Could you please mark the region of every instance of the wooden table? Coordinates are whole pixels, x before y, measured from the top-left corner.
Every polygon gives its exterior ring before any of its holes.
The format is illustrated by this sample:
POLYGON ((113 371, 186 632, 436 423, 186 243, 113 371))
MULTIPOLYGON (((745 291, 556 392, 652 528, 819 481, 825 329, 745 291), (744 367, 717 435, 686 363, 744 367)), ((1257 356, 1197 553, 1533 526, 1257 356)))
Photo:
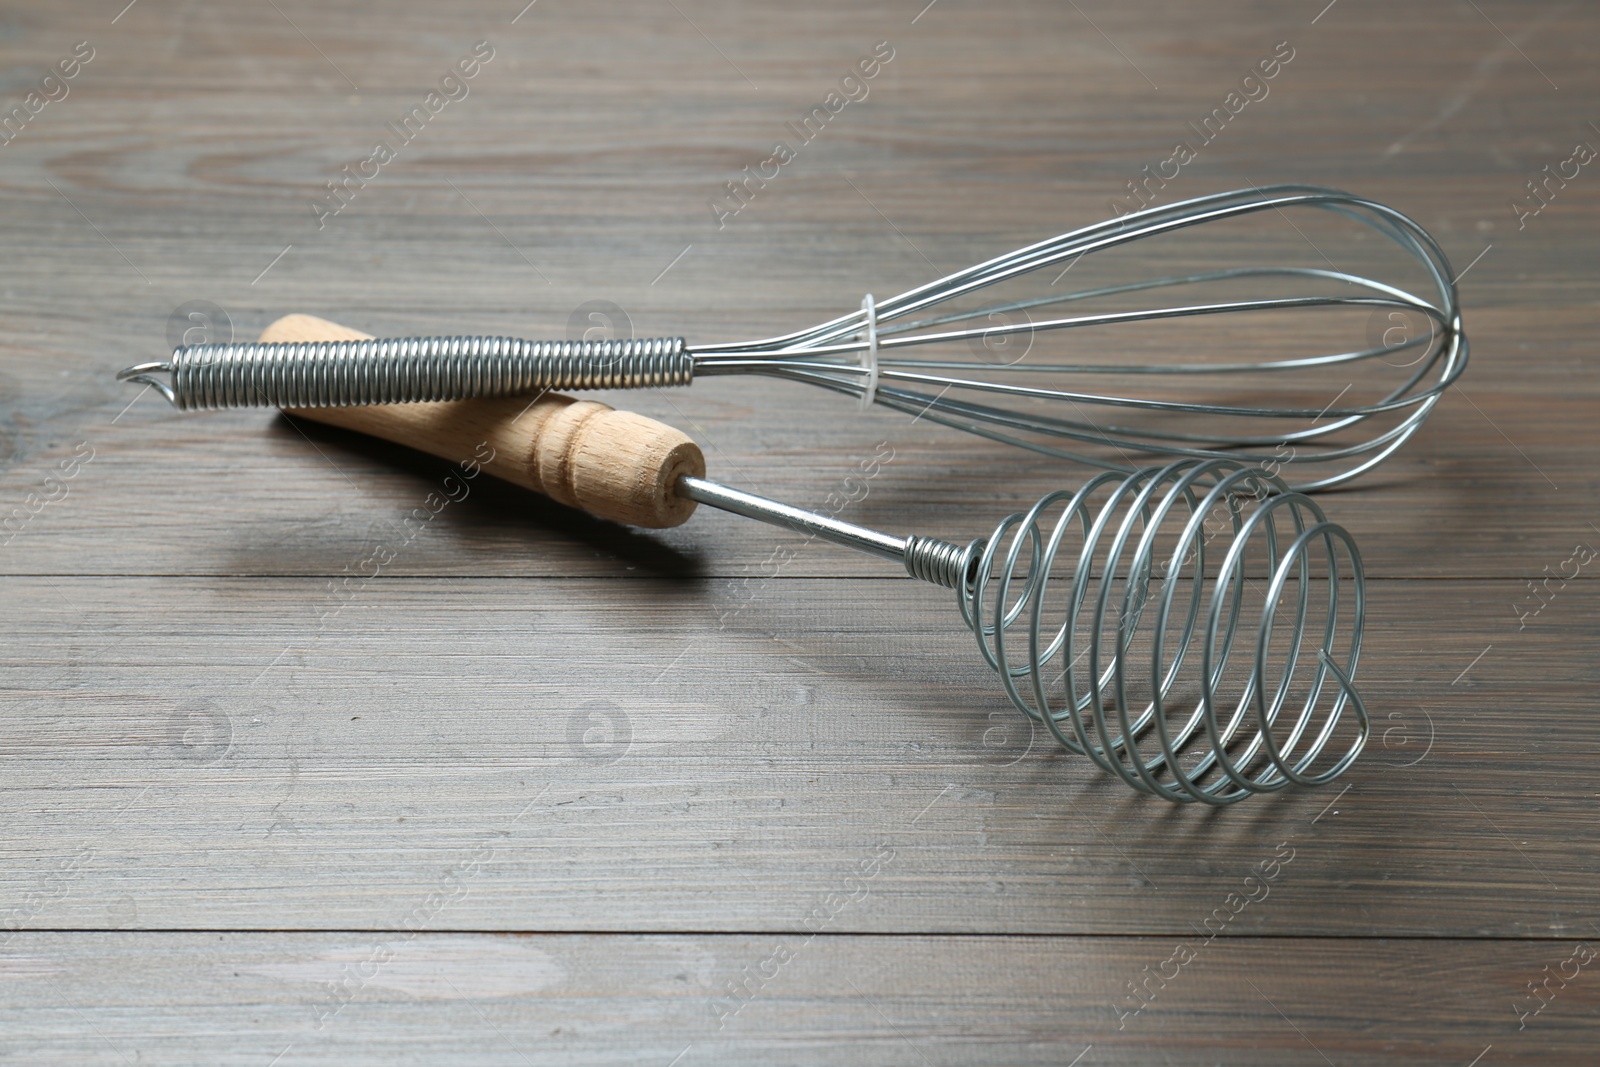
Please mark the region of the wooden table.
MULTIPOLYGON (((6 251, 0 321, 0 516, 25 508, 1 547, 0 1056, 27 1063, 500 1063, 1579 1064, 1600 1056, 1595 572, 1529 589, 1600 542, 1595 355, 1600 178, 1589 165, 1518 217, 1526 183, 1599 139, 1592 7, 1482 3, 929 4, 507 3, 349 5, 120 2, 16 6, 0 22, 11 136, 0 148, 6 251), (1141 798, 1072 757, 1029 745, 944 598, 872 561, 713 512, 660 535, 616 528, 486 481, 421 525, 404 526, 446 473, 440 464, 256 411, 185 415, 112 380, 115 369, 162 355, 172 335, 250 338, 281 312, 311 311, 381 335, 470 331, 560 337, 588 300, 620 305, 636 332, 724 340, 798 328, 1013 246, 1089 222, 1281 41, 1295 58, 1173 184, 1169 197, 1289 180, 1342 186, 1400 207, 1440 237, 1462 277, 1473 355, 1468 375, 1396 460, 1326 506, 1360 538, 1372 578, 1362 688, 1377 720, 1371 750, 1338 785, 1211 812, 1141 798), (712 202, 881 41, 894 52, 867 87, 731 218, 712 202), (1206 938, 1200 924, 1285 847, 1270 893, 1206 938), (360 565, 383 545, 395 558, 374 577, 360 565), (415 119, 433 90, 456 96, 415 119)), ((793 384, 721 379, 612 399, 693 432, 725 481, 816 507, 884 444, 895 457, 844 515, 871 525, 965 536, 1079 472, 793 384)))

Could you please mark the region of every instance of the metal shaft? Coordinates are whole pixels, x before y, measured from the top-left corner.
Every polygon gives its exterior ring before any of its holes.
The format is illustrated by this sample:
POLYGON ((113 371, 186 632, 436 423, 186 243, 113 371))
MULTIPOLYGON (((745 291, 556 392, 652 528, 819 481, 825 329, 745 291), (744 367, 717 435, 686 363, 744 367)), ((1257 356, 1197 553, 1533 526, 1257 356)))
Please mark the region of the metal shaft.
POLYGON ((966 578, 974 546, 963 547, 943 540, 912 535, 902 538, 823 515, 693 476, 683 476, 678 480, 677 491, 682 496, 729 512, 816 537, 875 556, 901 563, 911 576, 948 588, 957 588, 966 578))

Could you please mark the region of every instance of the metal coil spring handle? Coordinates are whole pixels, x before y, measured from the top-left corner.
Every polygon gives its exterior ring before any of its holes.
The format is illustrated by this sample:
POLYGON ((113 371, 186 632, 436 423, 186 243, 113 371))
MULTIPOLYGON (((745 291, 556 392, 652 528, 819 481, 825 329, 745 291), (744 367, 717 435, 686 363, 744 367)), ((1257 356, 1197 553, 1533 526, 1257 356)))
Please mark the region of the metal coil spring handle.
POLYGON ((118 379, 154 387, 180 411, 262 406, 290 408, 408 403, 535 394, 541 391, 642 388, 689 384, 694 370, 681 338, 564 342, 466 336, 387 339, 360 337, 332 340, 211 344, 177 347, 168 360, 138 364, 119 372, 118 379))
POLYGON ((1100 476, 1076 492, 1051 493, 1026 513, 1005 518, 986 542, 975 542, 963 552, 967 576, 958 594, 962 616, 1017 709, 1046 726, 1061 745, 1092 760, 1137 789, 1171 800, 1223 804, 1290 785, 1319 786, 1342 774, 1361 753, 1371 728, 1367 712, 1351 681, 1361 647, 1365 581, 1359 553, 1346 530, 1329 522, 1317 504, 1265 471, 1214 460, 1100 476), (1226 552, 1210 577, 1209 523, 1219 516, 1225 522, 1226 552), (1246 573, 1253 546, 1271 568, 1263 590, 1246 573), (1324 758, 1342 723, 1354 715, 1343 754, 1324 758), (1253 593, 1262 608, 1248 621, 1245 606, 1253 593), (1225 680, 1237 683, 1237 699, 1224 699, 1225 680), (1312 595, 1319 580, 1326 586, 1319 606, 1312 595), (1018 624, 1025 626, 1025 644, 1017 649, 1018 624), (1282 625, 1283 599, 1288 598, 1289 622, 1282 625))

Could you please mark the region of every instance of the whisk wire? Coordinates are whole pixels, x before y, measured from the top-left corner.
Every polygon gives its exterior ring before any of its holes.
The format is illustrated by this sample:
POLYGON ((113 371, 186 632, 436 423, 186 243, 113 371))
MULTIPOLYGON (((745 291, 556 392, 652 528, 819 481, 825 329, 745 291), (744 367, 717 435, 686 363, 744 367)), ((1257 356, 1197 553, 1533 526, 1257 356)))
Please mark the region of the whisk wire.
POLYGON ((1224 804, 1291 785, 1324 783, 1344 770, 1360 751, 1370 726, 1348 680, 1359 644, 1364 581, 1353 542, 1311 501, 1268 472, 1223 460, 1183 461, 1125 476, 1106 471, 1075 492, 1050 493, 1028 511, 1005 517, 987 540, 966 550, 971 571, 957 598, 963 619, 1014 705, 1071 750, 1142 791, 1173 800, 1224 804), (1252 594, 1251 560, 1262 560, 1269 569, 1259 613, 1246 612, 1252 594), (1212 577, 1210 543, 1226 535, 1229 545, 1212 577), (1356 736, 1342 756, 1329 747, 1348 732, 1356 736), (1314 588, 1326 582, 1326 610, 1314 608, 1314 588), (1199 692, 1179 700, 1179 685, 1186 677, 1199 692), (1342 612, 1347 587, 1354 588, 1354 611, 1342 612), (1233 661, 1254 655, 1247 669, 1233 670, 1233 661), (1014 649, 1017 628, 1026 625, 1023 646, 1014 649), (1255 627, 1255 642, 1245 642, 1247 623, 1255 627), (1268 674, 1280 656, 1282 674, 1268 674), (1318 662, 1303 662, 1313 646, 1318 662))
MULTIPOLYGON (((1307 186, 1281 186, 1214 195, 1134 213, 1027 246, 876 304, 877 345, 883 353, 914 345, 948 344, 1055 330, 1239 312, 1340 308, 1416 312, 1431 322, 1428 340, 1355 349, 1321 356, 1225 364, 989 364, 879 358, 879 383, 902 382, 939 390, 934 396, 878 386, 877 401, 902 410, 913 404, 933 421, 1045 454, 1128 472, 1135 465, 1062 449, 1021 434, 1068 438, 1086 444, 1107 442, 1135 455, 1165 454, 1201 458, 1230 456, 1247 462, 1351 464, 1344 469, 1296 487, 1309 490, 1341 484, 1381 463, 1414 432, 1467 363, 1467 348, 1448 259, 1426 231, 1393 208, 1336 191, 1307 186), (1296 206, 1322 208, 1376 230, 1421 264, 1438 293, 1434 303, 1386 283, 1335 270, 1294 267, 1247 268, 1202 272, 1013 301, 896 323, 932 306, 1028 273, 1136 240, 1227 218, 1296 206), (1325 409, 1223 405, 1035 388, 992 380, 1008 374, 1096 373, 1186 375, 1299 370, 1355 363, 1427 345, 1412 374, 1372 402, 1325 409), (928 333, 919 330, 1094 297, 1253 277, 1316 279, 1364 288, 1375 296, 1322 296, 1196 304, 928 333), (1096 437, 1077 421, 1020 413, 943 395, 958 389, 1025 399, 1260 420, 1332 420, 1318 425, 1262 433, 1205 435, 1126 427, 1096 437), (1404 412, 1401 422, 1365 440, 1341 446, 1324 442, 1369 418, 1404 412), (1283 457, 1251 451, 1259 445, 1317 446, 1283 457), (987 381, 913 373, 940 368, 952 372, 982 371, 987 381)), ((693 346, 698 373, 765 373, 861 395, 860 371, 840 358, 860 349, 861 313, 849 313, 812 328, 756 342, 693 346)))

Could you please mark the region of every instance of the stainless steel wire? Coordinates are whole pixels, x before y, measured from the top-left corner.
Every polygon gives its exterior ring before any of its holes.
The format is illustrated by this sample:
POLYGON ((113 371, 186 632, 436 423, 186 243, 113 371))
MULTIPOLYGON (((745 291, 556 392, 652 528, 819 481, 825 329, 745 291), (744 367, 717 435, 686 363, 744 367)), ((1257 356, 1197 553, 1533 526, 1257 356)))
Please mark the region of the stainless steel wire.
POLYGON ((1322 785, 1348 770, 1369 739, 1370 719, 1353 682, 1362 641, 1365 597, 1361 557, 1348 532, 1329 521, 1317 503, 1266 471, 1223 460, 1184 460, 1127 474, 1106 472, 1077 490, 1049 494, 1028 511, 1004 518, 990 535, 965 546, 919 535, 900 539, 695 478, 680 479, 679 492, 692 499, 901 562, 912 576, 956 591, 961 615, 1015 707, 1048 730, 1063 748, 1087 757, 1134 788, 1173 801, 1223 805, 1292 785, 1322 785))
POLYGON ((1016 250, 805 330, 751 342, 688 346, 680 339, 564 344, 501 338, 420 338, 315 344, 201 346, 177 349, 170 361, 128 368, 121 377, 155 385, 179 407, 352 404, 459 398, 543 389, 621 388, 678 384, 706 375, 757 374, 814 384, 991 439, 1111 470, 1131 471, 1159 458, 1228 458, 1273 469, 1305 470, 1293 487, 1309 491, 1345 483, 1381 463, 1413 435, 1466 364, 1468 351, 1450 265, 1441 248, 1419 225, 1390 207, 1339 191, 1311 186, 1279 185, 1213 195, 1131 213, 1016 250), (1199 271, 938 312, 934 308, 1033 272, 1071 268, 1086 256, 1210 223, 1294 208, 1313 209, 1358 222, 1386 239, 1419 266, 1431 292, 1428 296, 1332 267, 1256 266, 1199 271), (1175 362, 946 359, 910 352, 928 346, 992 344, 1016 337, 1156 321, 1199 323, 1225 316, 1340 312, 1416 316, 1430 325, 1423 335, 1258 359, 1186 359, 1175 362), (1249 389, 1290 375, 1374 371, 1375 395, 1341 405, 1343 391, 1322 403, 1199 399, 1200 388, 1246 377, 1249 389), (1247 299, 1214 299, 1032 319, 1039 308, 1122 299, 1163 290, 1211 289, 1240 282, 1300 287, 1298 294, 1247 299), (1160 395, 1055 386, 1056 377, 1091 380, 1103 374, 1173 387, 1160 395), (171 371, 170 386, 154 375, 171 371))

